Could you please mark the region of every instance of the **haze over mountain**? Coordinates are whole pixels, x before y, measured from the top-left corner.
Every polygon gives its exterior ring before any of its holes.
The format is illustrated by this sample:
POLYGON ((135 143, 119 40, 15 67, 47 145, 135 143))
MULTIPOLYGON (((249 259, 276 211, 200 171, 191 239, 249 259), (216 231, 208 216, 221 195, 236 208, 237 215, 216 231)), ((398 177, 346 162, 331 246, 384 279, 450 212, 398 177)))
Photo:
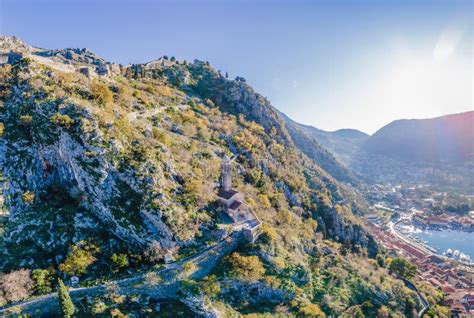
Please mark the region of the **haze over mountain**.
POLYGON ((312 126, 298 123, 282 113, 282 116, 285 120, 287 126, 299 131, 304 134, 314 139, 318 143, 331 152, 335 157, 339 161, 346 166, 348 166, 352 158, 359 149, 360 145, 366 141, 369 137, 369 135, 356 129, 341 129, 330 132, 322 130, 312 126))
POLYGON ((393 182, 412 181, 416 179, 433 181, 437 183, 451 183, 460 184, 464 186, 474 184, 474 176, 472 167, 474 163, 474 110, 462 113, 453 114, 427 119, 406 119, 396 120, 379 129, 371 136, 354 129, 343 129, 332 132, 328 132, 311 126, 300 124, 283 115, 290 134, 304 136, 317 144, 312 148, 317 149, 325 148, 343 165, 359 177, 368 181, 388 181, 393 182))
POLYGON ((379 182, 404 182, 425 181, 444 186, 453 186, 462 191, 471 191, 474 184, 474 111, 448 115, 429 119, 397 120, 385 126, 379 130, 362 144, 359 151, 352 158, 349 167, 354 173, 367 180, 379 182))
POLYGON ((429 119, 406 119, 394 121, 380 129, 368 139, 361 147, 370 154, 379 155, 383 155, 395 159, 407 162, 425 162, 429 163, 456 162, 474 162, 474 111, 448 115, 429 119))

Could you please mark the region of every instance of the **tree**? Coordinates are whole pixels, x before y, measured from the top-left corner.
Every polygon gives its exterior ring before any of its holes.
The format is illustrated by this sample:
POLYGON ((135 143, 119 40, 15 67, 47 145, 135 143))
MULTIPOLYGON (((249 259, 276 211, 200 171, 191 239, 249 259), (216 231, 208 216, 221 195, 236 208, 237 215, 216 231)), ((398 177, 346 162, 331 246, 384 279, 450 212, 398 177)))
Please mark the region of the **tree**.
POLYGON ((343 318, 365 318, 365 316, 362 310, 360 305, 355 305, 357 306, 353 306, 348 309, 341 315, 342 317, 343 318))
POLYGON ((99 248, 97 246, 88 243, 84 241, 80 241, 74 246, 66 259, 63 263, 59 265, 59 269, 63 272, 69 275, 75 275, 77 276, 86 273, 87 268, 97 260, 93 255, 99 252, 99 248))
POLYGON ((114 253, 113 255, 112 253, 111 260, 114 268, 114 272, 117 272, 126 267, 129 265, 128 259, 126 254, 118 254, 114 253))
POLYGON ((53 274, 51 270, 41 269, 36 269, 31 272, 31 277, 35 282, 35 289, 38 294, 46 294, 52 292, 53 288, 52 289, 53 279, 53 274))
POLYGON ((389 308, 384 305, 382 305, 377 312, 377 318, 386 318, 390 317, 390 312, 389 308))
POLYGON ((255 281, 261 278, 265 271, 263 265, 258 256, 243 256, 236 252, 229 257, 229 263, 231 267, 231 275, 239 279, 247 281, 255 281))
POLYGON ((29 126, 32 122, 33 119, 32 116, 28 115, 22 115, 24 116, 20 116, 20 120, 22 125, 25 126, 29 126))
POLYGON ((385 259, 384 255, 381 254, 377 254, 376 259, 377 263, 380 267, 384 267, 385 265, 385 259))
POLYGON ((221 290, 221 288, 220 284, 215 275, 210 275, 212 276, 207 276, 204 278, 199 286, 200 290, 205 294, 211 297, 215 297, 220 294, 221 290))
POLYGON ((58 277, 58 294, 61 311, 62 315, 64 318, 68 318, 72 316, 75 312, 75 308, 70 296, 67 288, 64 284, 62 280, 58 277))
POLYGON ((269 244, 277 240, 278 236, 276 231, 274 228, 267 224, 263 224, 261 228, 261 233, 260 238, 264 243, 269 244))
POLYGON ((163 249, 158 241, 154 240, 153 240, 148 246, 144 254, 145 258, 149 261, 153 263, 157 262, 163 259, 167 251, 163 249))
POLYGON ((27 191, 25 192, 24 192, 22 196, 23 202, 25 202, 27 204, 31 204, 33 203, 35 198, 35 194, 33 192, 27 191))
POLYGON ((18 301, 27 298, 32 294, 34 287, 34 281, 30 277, 30 271, 26 269, 22 269, 6 274, 0 274, 0 306, 7 302, 18 301))
POLYGON ((299 317, 317 318, 321 318, 325 317, 325 315, 318 305, 310 303, 310 304, 305 305, 299 309, 298 316, 299 317))
POLYGON ((182 268, 185 274, 186 272, 188 275, 194 273, 198 268, 194 263, 190 261, 190 262, 185 263, 182 268))
POLYGON ((394 258, 391 262, 389 266, 389 269, 390 273, 394 273, 401 278, 404 279, 408 280, 414 277, 416 273, 416 266, 407 260, 402 258, 394 258))
POLYGON ((292 218, 291 212, 286 209, 281 209, 277 214, 276 219, 278 224, 281 225, 286 225, 291 224, 292 218))

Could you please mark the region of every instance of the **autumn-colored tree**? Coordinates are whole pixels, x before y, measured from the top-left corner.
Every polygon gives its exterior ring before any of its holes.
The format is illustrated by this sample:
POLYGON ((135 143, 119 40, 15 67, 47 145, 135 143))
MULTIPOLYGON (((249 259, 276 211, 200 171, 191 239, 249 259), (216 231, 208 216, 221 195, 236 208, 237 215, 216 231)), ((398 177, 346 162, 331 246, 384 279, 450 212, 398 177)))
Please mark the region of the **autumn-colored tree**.
POLYGON ((63 272, 69 275, 73 275, 77 276, 86 273, 87 268, 97 260, 94 255, 100 251, 98 247, 92 244, 90 244, 84 241, 80 241, 75 245, 72 248, 69 254, 66 259, 63 263, 59 265, 59 269, 63 272))
POLYGON ((55 113, 54 115, 50 117, 50 120, 52 124, 58 126, 68 129, 74 124, 74 120, 67 115, 66 114, 64 115, 59 113, 55 113))
POLYGON ((299 317, 310 318, 321 318, 325 317, 325 315, 318 305, 310 303, 303 306, 299 309, 298 315, 299 317))
POLYGON ((28 203, 26 204, 31 204, 33 203, 35 198, 35 194, 33 192, 27 191, 25 192, 24 192, 22 196, 23 202, 28 203))
POLYGON ((292 220, 292 216, 290 212, 286 209, 281 209, 277 214, 276 220, 279 225, 286 225, 290 224, 292 220))
POLYGON ((101 106, 106 106, 111 103, 112 103, 113 97, 112 93, 107 85, 98 81, 94 81, 91 85, 91 90, 94 100, 101 106))
POLYGON ((30 277, 30 271, 26 269, 22 269, 6 274, 0 274, 0 305, 10 302, 18 301, 29 297, 32 293, 34 288, 34 281, 30 277))
POLYGON ((261 228, 261 230, 260 239, 265 243, 269 244, 275 241, 278 237, 276 230, 274 228, 267 224, 263 224, 261 228))
POLYGON ((235 277, 242 280, 249 281, 255 281, 260 279, 265 272, 263 265, 258 256, 246 256, 242 255, 235 251, 229 258, 230 270, 230 274, 235 277))

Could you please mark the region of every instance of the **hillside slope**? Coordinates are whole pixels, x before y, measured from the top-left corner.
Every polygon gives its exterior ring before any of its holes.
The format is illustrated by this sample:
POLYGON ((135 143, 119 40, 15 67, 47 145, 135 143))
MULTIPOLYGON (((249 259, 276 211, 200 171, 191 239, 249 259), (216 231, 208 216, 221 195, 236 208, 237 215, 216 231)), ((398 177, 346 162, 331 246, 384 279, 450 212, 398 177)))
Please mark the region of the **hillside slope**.
MULTIPOLYGON (((86 49, 45 50, 31 47, 15 38, 1 37, 0 44, 2 59, 0 69, 0 158, 4 183, 5 207, 9 214, 1 240, 1 282, 21 275, 24 290, 13 294, 1 283, 0 305, 50 291, 57 277, 79 276, 83 285, 90 285, 129 273, 146 273, 147 284, 179 284, 153 272, 170 259, 180 260, 210 248, 227 237, 226 228, 216 197, 221 158, 226 154, 236 156, 233 187, 245 194, 246 201, 264 223, 260 237, 255 243, 240 246, 239 250, 221 261, 212 274, 199 282, 185 280, 179 285, 180 305, 167 307, 177 315, 183 306, 204 317, 209 306, 197 306, 208 300, 226 316, 254 313, 290 316, 319 313, 334 316, 361 312, 374 317, 379 310, 412 315, 420 305, 415 295, 373 260, 380 250, 357 216, 366 207, 355 191, 340 183, 314 161, 298 150, 282 119, 270 104, 241 79, 228 80, 206 62, 188 62, 165 58, 145 64, 122 66, 107 62, 86 49), (37 285, 27 283, 30 272, 37 285)), ((111 286, 101 298, 83 297, 78 315, 89 316, 126 311, 134 315, 161 315, 158 300, 126 293, 111 286)), ((188 272, 200 271, 200 264, 190 263, 182 270, 188 272)))

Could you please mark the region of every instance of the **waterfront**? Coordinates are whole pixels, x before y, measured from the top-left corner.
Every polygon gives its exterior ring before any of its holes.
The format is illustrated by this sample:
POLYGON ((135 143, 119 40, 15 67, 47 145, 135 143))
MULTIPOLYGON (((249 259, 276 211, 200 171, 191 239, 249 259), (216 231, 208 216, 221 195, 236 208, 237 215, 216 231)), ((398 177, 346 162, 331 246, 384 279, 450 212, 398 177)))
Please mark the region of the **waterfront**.
POLYGON ((441 230, 423 229, 417 228, 412 225, 400 224, 397 227, 401 232, 427 246, 439 255, 444 255, 449 249, 453 254, 456 250, 470 257, 471 261, 474 260, 474 233, 456 230, 445 229, 441 230))
POLYGON ((466 232, 455 230, 425 230, 421 231, 414 231, 413 236, 425 241, 427 245, 428 245, 435 249, 438 254, 443 254, 450 248, 453 252, 457 250, 467 255, 472 259, 474 259, 474 232, 466 232))

